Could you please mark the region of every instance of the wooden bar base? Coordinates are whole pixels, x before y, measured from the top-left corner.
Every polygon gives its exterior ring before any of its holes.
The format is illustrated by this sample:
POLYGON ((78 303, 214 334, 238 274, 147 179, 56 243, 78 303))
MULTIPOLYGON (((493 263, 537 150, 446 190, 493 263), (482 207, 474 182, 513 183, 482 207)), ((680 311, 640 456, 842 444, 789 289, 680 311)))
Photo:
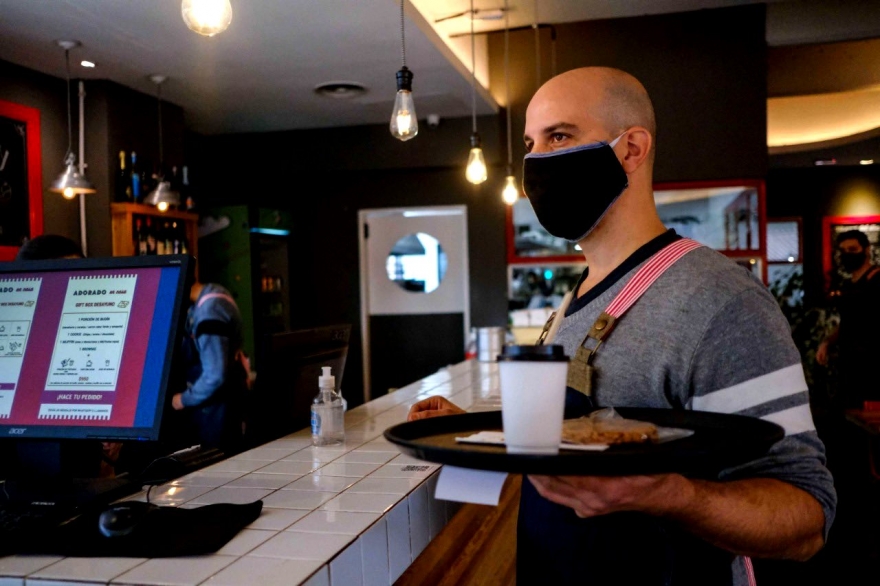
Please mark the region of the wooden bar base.
POLYGON ((398 586, 451 586, 484 585, 511 586, 515 585, 516 529, 522 475, 509 475, 504 485, 498 506, 464 504, 450 521, 394 584, 398 586))

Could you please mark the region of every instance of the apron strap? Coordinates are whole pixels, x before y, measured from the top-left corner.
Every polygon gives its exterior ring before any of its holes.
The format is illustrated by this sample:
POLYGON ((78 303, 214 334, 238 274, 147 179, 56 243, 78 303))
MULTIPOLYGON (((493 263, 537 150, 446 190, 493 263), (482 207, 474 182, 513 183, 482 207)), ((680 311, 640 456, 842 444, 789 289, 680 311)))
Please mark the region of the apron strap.
POLYGON ((589 397, 592 395, 592 386, 595 370, 591 363, 602 342, 608 337, 624 314, 666 270, 691 251, 704 245, 688 238, 682 238, 669 244, 655 254, 643 265, 609 304, 595 321, 580 344, 569 366, 567 385, 589 397), (585 346, 590 338, 597 343, 590 348, 585 346))

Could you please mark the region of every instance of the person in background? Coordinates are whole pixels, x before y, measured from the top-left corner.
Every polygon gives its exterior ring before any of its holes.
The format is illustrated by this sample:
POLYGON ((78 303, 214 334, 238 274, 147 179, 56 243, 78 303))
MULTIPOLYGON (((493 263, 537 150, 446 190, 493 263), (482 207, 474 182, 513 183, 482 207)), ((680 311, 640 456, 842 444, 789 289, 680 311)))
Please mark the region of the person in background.
POLYGON ((172 407, 186 415, 185 421, 190 425, 196 441, 204 447, 215 447, 232 454, 241 448, 244 422, 243 409, 245 396, 248 386, 248 373, 242 362, 242 319, 238 307, 229 291, 218 284, 195 281, 190 292, 191 305, 187 311, 186 330, 182 345, 182 353, 185 363, 187 388, 172 396, 172 407))
POLYGON ((42 234, 30 239, 26 240, 20 248, 16 255, 15 260, 38 260, 72 258, 85 258, 79 245, 71 239, 61 235, 51 234, 42 234))
POLYGON ((869 240, 865 234, 858 230, 849 230, 838 235, 836 241, 842 269, 851 275, 849 279, 843 282, 839 299, 840 322, 819 345, 816 355, 817 362, 823 366, 829 364, 830 347, 836 343, 839 381, 838 390, 841 400, 837 402, 841 408, 861 409, 865 401, 880 401, 880 386, 874 361, 880 357, 880 302, 880 268, 872 263, 869 240))
MULTIPOLYGON (((533 95, 526 112, 523 186, 541 224, 551 234, 580 244, 587 264, 553 341, 572 358, 582 346, 593 352, 597 375, 592 382, 570 377, 566 400, 568 417, 609 406, 695 410, 760 417, 782 425, 786 435, 763 457, 703 479, 674 473, 607 476, 568 476, 529 475, 523 480, 517 531, 517 584, 637 584, 641 586, 695 584, 744 586, 755 583, 751 557, 807 561, 823 547, 836 512, 837 498, 833 479, 825 465, 824 446, 814 429, 802 363, 788 324, 770 291, 746 270, 707 246, 692 249, 664 271, 616 323, 598 348, 588 335, 607 307, 646 261, 682 239, 659 220, 653 196, 655 118, 652 103, 643 85, 630 74, 613 68, 591 67, 567 71, 550 79, 533 95)), ((433 396, 411 405, 408 420, 459 413, 463 410, 442 396, 433 396)), ((704 147, 697 136, 690 138, 695 149, 704 147)))

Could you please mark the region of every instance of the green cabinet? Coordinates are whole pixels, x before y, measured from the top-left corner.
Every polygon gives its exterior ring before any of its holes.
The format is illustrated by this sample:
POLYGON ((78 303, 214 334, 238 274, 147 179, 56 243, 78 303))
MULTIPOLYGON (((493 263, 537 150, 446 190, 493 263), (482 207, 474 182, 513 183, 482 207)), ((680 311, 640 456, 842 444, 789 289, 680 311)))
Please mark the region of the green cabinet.
POLYGON ((258 339, 267 334, 290 330, 289 243, 291 220, 289 212, 243 205, 208 208, 199 215, 199 272, 201 281, 218 283, 229 289, 239 306, 244 322, 244 349, 252 358, 255 368, 259 370, 259 357, 256 352, 258 339))

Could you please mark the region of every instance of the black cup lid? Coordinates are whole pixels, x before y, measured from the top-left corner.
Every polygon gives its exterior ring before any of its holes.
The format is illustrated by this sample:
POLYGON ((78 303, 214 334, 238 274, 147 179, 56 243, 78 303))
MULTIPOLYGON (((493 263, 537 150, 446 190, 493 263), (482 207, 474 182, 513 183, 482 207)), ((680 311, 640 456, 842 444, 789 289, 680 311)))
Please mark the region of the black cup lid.
POLYGON ((502 348, 502 354, 498 356, 498 361, 529 361, 568 362, 569 358, 564 352, 563 346, 559 345, 507 345, 502 348))

